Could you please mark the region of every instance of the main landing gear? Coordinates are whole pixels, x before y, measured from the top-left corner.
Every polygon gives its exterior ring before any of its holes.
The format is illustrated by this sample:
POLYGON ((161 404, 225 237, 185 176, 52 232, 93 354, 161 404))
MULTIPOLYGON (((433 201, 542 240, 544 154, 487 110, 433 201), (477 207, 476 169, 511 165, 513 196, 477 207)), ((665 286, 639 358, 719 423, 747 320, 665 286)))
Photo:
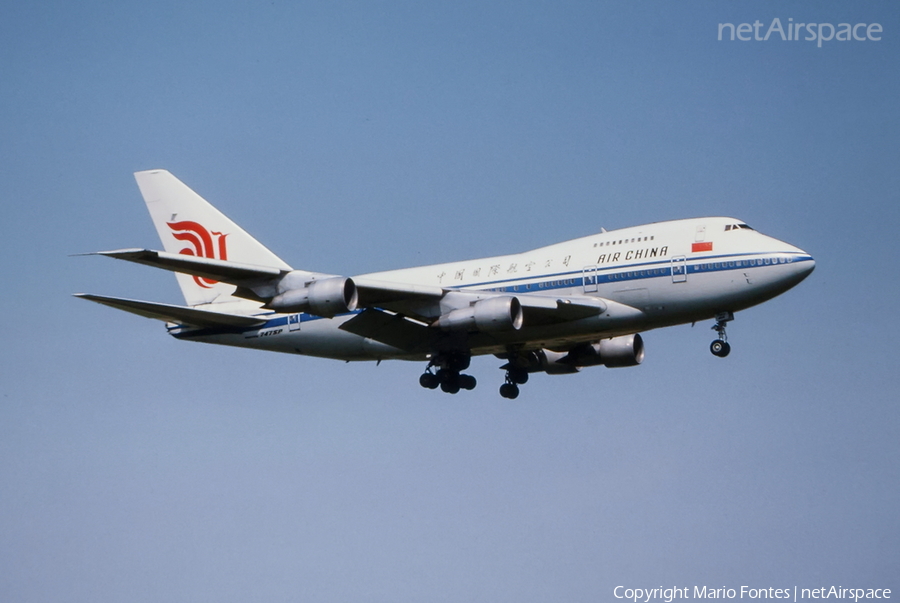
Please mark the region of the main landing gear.
POLYGON ((475 388, 477 383, 475 377, 459 372, 468 368, 470 361, 470 356, 462 354, 449 354, 445 355, 435 355, 429 363, 425 371, 420 377, 419 382, 422 387, 429 389, 440 387, 443 392, 454 394, 458 393, 460 389, 471 390, 475 388))
POLYGON ((506 373, 505 382, 499 389, 501 396, 508 399, 514 399, 520 394, 518 385, 525 384, 528 380, 529 374, 525 370, 516 368, 510 368, 506 373))
MULTIPOLYGON (((454 394, 462 390, 473 390, 477 384, 474 376, 460 373, 469 367, 470 356, 466 354, 435 354, 430 361, 425 371, 419 378, 420 385, 427 389, 435 389, 439 387, 444 392, 454 394)), ((506 369, 505 382, 500 388, 501 396, 508 399, 516 399, 519 394, 519 386, 528 382, 529 372, 523 368, 513 366, 506 369)))
POLYGON ((723 312, 716 315, 716 324, 711 328, 718 333, 718 338, 710 344, 710 350, 713 355, 724 358, 730 353, 731 347, 727 341, 726 328, 727 322, 734 320, 734 316, 732 312, 723 312))

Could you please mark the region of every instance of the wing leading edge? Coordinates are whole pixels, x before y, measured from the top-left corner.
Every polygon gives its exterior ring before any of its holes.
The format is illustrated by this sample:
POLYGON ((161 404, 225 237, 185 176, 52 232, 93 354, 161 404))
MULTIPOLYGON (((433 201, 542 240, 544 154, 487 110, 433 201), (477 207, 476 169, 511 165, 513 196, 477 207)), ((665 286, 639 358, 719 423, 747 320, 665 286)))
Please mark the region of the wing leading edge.
POLYGON ((176 305, 114 297, 89 294, 74 294, 74 296, 148 318, 192 326, 204 327, 252 328, 265 324, 266 320, 256 317, 237 315, 176 305))
POLYGON ((137 263, 167 270, 238 285, 247 281, 274 278, 283 275, 290 271, 269 267, 259 266, 226 260, 185 255, 153 250, 134 248, 90 253, 85 255, 98 255, 137 263))

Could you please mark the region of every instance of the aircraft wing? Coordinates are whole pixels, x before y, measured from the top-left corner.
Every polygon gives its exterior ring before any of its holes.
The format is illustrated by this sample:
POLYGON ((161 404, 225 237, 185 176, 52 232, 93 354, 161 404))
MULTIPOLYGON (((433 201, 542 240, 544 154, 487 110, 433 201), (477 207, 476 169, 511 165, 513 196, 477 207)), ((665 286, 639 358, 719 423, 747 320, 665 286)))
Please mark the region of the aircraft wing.
POLYGON ((577 320, 599 315, 607 311, 609 305, 603 298, 585 298, 531 295, 516 295, 522 307, 525 325, 553 324, 577 320))
POLYGON ((432 286, 394 283, 354 277, 359 295, 359 306, 385 309, 429 323, 445 310, 440 306, 459 307, 487 298, 512 296, 518 299, 522 307, 526 325, 560 323, 595 316, 606 311, 609 305, 601 298, 591 298, 536 295, 532 294, 455 290, 432 286))
MULTIPOLYGON (((232 261, 178 254, 148 249, 135 248, 90 253, 82 255, 98 255, 137 263, 234 285, 239 288, 233 295, 264 302, 271 300, 278 291, 279 282, 288 274, 301 276, 301 281, 331 276, 305 271, 289 271, 271 267, 246 264, 232 261)), ((418 315, 417 309, 423 302, 438 302, 446 291, 440 287, 397 283, 363 278, 353 279, 360 301, 360 307, 384 307, 412 315, 418 315)))
MULTIPOLYGON (((90 253, 85 255, 97 255, 119 259, 235 285, 240 288, 234 295, 268 302, 275 295, 279 281, 290 271, 270 267, 247 264, 232 261, 178 254, 155 250, 135 248, 90 253)), ((415 303, 432 300, 437 301, 443 296, 444 290, 439 287, 395 283, 362 278, 353 280, 359 294, 361 307, 379 306, 393 302, 400 305, 399 310, 404 309, 404 303, 415 303)), ((293 271, 307 277, 319 277, 328 276, 304 271, 293 271)))
MULTIPOLYGON (((446 289, 438 286, 385 281, 355 276, 351 281, 358 296, 357 308, 387 310, 386 316, 396 314, 414 319, 418 328, 424 323, 430 324, 447 311, 467 306, 491 297, 515 297, 521 304, 525 324, 532 326, 563 323, 587 318, 605 313, 613 302, 599 298, 576 296, 553 296, 533 294, 446 289)), ((133 262, 231 284, 238 288, 233 295, 262 302, 269 302, 289 286, 302 287, 318 279, 339 277, 298 270, 292 271, 231 261, 136 248, 97 252, 88 255, 100 255, 133 262)), ((372 313, 368 317, 355 322, 346 330, 371 337, 370 330, 375 329, 372 313)), ((123 307, 121 302, 116 307, 137 313, 138 304, 151 304, 129 300, 129 308, 123 307)), ((182 312, 173 321, 192 324, 182 312)), ((404 326, 404 332, 411 332, 406 326, 393 320, 394 326, 404 326)), ((151 313, 159 313, 160 305, 152 308, 151 313)), ((203 320, 200 314, 193 316, 194 321, 203 320)), ((114 305, 98 298, 92 301, 114 305)), ((388 320, 381 316, 381 323, 388 320)))
POLYGON ((359 293, 361 302, 368 306, 372 306, 391 302, 440 300, 447 291, 443 288, 435 286, 406 284, 374 280, 361 277, 354 277, 354 282, 359 293))
POLYGON ((372 308, 368 308, 363 311, 341 325, 340 329, 363 337, 367 337, 394 347, 413 353, 424 353, 430 350, 430 344, 439 336, 440 332, 428 326, 399 315, 372 308))
POLYGON ((428 323, 440 314, 440 303, 448 291, 440 287, 389 282, 374 280, 363 277, 354 277, 354 282, 359 295, 358 307, 384 309, 428 323))
POLYGON ((177 272, 185 273, 200 277, 232 284, 241 284, 245 282, 278 277, 287 272, 276 268, 252 265, 232 261, 193 256, 146 249, 124 249, 118 250, 97 252, 84 255, 99 255, 124 260, 177 272))
POLYGON ((255 317, 230 314, 175 305, 113 297, 88 294, 75 294, 75 296, 118 309, 149 318, 170 322, 200 327, 219 327, 250 328, 263 325, 267 321, 255 317))

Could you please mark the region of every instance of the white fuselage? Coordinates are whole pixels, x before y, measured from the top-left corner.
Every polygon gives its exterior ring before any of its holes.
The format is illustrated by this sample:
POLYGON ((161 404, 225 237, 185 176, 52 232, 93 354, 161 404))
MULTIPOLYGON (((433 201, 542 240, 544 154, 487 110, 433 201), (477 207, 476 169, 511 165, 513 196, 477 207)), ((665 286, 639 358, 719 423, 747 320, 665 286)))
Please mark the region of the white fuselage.
MULTIPOLYGON (((801 249, 762 234, 733 218, 713 217, 662 222, 601 233, 516 254, 368 274, 357 278, 407 284, 435 286, 465 292, 484 292, 561 297, 601 298, 619 303, 603 315, 554 325, 528 326, 509 332, 471 335, 466 343, 473 355, 499 353, 512 349, 563 348, 574 344, 711 318, 721 312, 736 312, 767 300, 795 286, 815 268, 813 258, 801 249)), ((170 325, 170 333, 181 339, 349 360, 424 359, 428 354, 413 354, 338 328, 356 314, 326 318, 305 314, 278 314, 260 309, 253 314, 267 318, 265 326, 248 329, 201 329, 170 325)))

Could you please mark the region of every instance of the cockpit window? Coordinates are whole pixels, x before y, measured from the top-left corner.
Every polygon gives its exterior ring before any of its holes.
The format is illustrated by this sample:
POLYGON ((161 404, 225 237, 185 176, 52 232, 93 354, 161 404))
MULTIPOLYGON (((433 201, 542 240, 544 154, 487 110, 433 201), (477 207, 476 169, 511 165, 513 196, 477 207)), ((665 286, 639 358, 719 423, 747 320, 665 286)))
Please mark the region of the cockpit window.
POLYGON ((740 229, 755 230, 748 225, 744 223, 738 223, 736 224, 730 224, 725 226, 725 231, 736 230, 740 229))

